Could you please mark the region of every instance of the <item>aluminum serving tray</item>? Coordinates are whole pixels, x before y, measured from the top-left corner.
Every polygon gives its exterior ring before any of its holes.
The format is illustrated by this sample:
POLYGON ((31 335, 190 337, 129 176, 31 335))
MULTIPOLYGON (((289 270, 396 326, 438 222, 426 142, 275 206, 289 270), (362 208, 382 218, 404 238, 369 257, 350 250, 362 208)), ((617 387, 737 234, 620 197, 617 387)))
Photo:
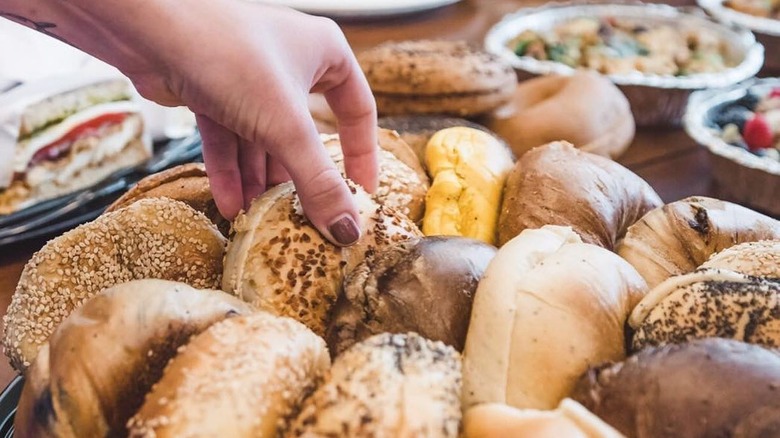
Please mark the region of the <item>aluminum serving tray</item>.
POLYGON ((748 90, 759 95, 766 95, 771 89, 780 87, 780 78, 752 79, 725 89, 696 91, 691 97, 684 118, 684 127, 689 136, 709 151, 713 166, 713 178, 717 185, 718 195, 729 200, 745 204, 780 218, 780 162, 770 158, 761 157, 739 147, 729 145, 720 138, 719 131, 712 122, 712 118, 723 106, 744 96, 748 90))
POLYGON ((737 11, 724 5, 724 0, 697 0, 698 5, 720 22, 749 29, 755 34, 758 41, 764 45, 765 49, 765 69, 776 74, 780 74, 780 20, 755 16, 737 11))
POLYGON ((641 126, 662 125, 676 125, 680 123, 689 95, 694 90, 729 86, 754 76, 760 70, 764 60, 764 51, 751 32, 745 29, 736 29, 709 19, 702 13, 687 12, 667 5, 635 3, 609 4, 595 3, 582 4, 567 3, 550 3, 542 7, 522 9, 506 16, 487 33, 485 40, 486 49, 511 63, 522 78, 551 74, 570 75, 576 70, 559 62, 537 60, 531 57, 519 57, 506 44, 524 30, 532 30, 543 33, 550 31, 558 24, 579 17, 611 17, 629 19, 640 19, 646 22, 709 29, 721 36, 726 44, 726 55, 736 66, 717 73, 706 73, 678 76, 644 74, 640 72, 608 76, 626 95, 631 105, 637 124, 641 126))

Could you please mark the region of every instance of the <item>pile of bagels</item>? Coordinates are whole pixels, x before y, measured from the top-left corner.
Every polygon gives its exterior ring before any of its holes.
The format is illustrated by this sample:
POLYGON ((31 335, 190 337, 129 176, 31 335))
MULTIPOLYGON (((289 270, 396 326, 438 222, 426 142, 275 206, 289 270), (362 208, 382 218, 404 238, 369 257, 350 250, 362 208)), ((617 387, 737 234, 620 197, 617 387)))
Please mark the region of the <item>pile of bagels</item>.
MULTIPOLYGON (((519 153, 512 141, 477 123, 510 101, 517 90, 503 83, 498 60, 458 43, 420 42, 380 47, 360 58, 385 118, 379 133, 379 188, 372 195, 348 181, 360 214, 361 239, 349 248, 332 245, 306 219, 292 183, 282 183, 260 196, 231 222, 217 213, 203 164, 188 164, 145 178, 96 219, 49 241, 26 265, 4 320, 3 349, 25 381, 15 420, 16 437, 521 437, 558 438, 780 436, 780 221, 732 203, 697 196, 665 204, 644 180, 617 162, 566 141, 548 141, 519 153), (450 79, 425 95, 431 84, 406 80, 408 87, 375 85, 375 76, 387 81, 436 63, 414 62, 390 75, 366 61, 396 49, 396 58, 417 60, 422 44, 435 44, 426 57, 471 59, 468 68, 448 70, 450 79), (446 89, 446 84, 485 86, 467 91, 446 89), (493 83, 464 80, 482 71, 493 83), (446 116, 432 114, 435 107, 449 109, 446 116)), ((337 166, 344 167, 337 134, 323 134, 322 139, 337 166)))

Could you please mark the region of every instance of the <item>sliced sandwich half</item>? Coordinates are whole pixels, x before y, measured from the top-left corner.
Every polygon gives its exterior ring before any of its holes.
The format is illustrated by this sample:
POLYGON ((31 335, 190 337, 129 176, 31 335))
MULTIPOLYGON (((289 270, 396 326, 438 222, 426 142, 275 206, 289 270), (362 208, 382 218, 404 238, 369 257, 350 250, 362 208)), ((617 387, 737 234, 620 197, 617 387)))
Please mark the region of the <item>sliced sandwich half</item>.
POLYGON ((67 80, 56 85, 46 84, 39 87, 24 85, 0 96, 0 143, 0 167, 0 214, 9 214, 38 202, 66 194, 95 184, 119 169, 136 165, 151 157, 151 144, 144 132, 144 123, 134 89, 125 78, 104 78, 86 83, 83 78, 72 82, 69 89, 67 80))

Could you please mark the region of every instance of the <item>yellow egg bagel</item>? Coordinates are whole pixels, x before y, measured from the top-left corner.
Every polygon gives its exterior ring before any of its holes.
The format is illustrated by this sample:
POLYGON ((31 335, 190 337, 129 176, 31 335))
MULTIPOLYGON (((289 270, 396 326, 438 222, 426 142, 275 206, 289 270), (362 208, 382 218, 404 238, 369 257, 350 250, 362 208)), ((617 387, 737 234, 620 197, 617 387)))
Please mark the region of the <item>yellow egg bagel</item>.
POLYGON ((423 234, 428 235, 439 235, 462 236, 478 239, 491 244, 495 244, 495 232, 505 179, 513 164, 511 153, 502 143, 489 134, 476 129, 465 127, 454 127, 440 130, 430 139, 426 149, 426 165, 433 181, 426 197, 426 211, 423 221, 423 234))

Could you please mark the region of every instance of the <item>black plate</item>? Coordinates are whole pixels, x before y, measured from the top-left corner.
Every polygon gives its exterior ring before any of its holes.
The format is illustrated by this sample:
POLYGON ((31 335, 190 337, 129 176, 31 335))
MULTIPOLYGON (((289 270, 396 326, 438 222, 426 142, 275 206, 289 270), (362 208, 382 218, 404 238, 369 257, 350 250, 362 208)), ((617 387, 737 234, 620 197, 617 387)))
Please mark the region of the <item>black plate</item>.
POLYGON ((0 216, 0 247, 38 238, 52 237, 97 217, 112 203, 138 181, 146 176, 180 164, 202 160, 201 150, 202 144, 200 135, 196 132, 192 136, 155 145, 154 156, 144 163, 134 168, 121 170, 108 177, 103 181, 89 188, 54 199, 42 202, 9 215, 0 216))
POLYGON ((17 406, 21 395, 24 379, 20 376, 16 376, 9 384, 0 395, 0 438, 12 438, 14 430, 13 425, 17 406))

